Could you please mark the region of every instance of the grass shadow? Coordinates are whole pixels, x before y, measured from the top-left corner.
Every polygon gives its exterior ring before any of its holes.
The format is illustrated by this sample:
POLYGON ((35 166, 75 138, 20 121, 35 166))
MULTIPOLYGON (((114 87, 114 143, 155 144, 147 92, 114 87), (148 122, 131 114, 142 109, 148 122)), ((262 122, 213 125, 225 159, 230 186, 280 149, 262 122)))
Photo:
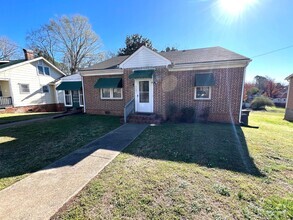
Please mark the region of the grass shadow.
POLYGON ((197 164, 201 166, 224 169, 256 176, 260 177, 264 176, 259 170, 250 156, 244 134, 240 126, 236 126, 229 124, 210 123, 206 124, 197 123, 195 124, 165 124, 161 126, 153 127, 148 128, 133 144, 124 150, 125 153, 131 154, 136 156, 160 160, 172 161, 197 164))

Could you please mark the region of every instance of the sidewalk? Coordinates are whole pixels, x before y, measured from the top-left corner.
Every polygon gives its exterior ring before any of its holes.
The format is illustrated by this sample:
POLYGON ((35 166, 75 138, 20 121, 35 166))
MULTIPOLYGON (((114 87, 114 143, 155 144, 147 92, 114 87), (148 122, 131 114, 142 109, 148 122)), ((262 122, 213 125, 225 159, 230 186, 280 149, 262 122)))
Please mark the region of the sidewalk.
POLYGON ((62 206, 74 196, 93 178, 106 166, 126 147, 140 135, 148 125, 142 124, 125 124, 100 138, 77 150, 55 162, 42 170, 32 174, 26 178, 1 191, 0 192, 0 220, 9 219, 48 219, 54 215, 62 206))
POLYGON ((41 122, 46 121, 57 118, 63 117, 69 115, 76 114, 74 113, 59 113, 61 114, 50 115, 52 116, 47 116, 39 118, 32 119, 20 121, 7 123, 3 124, 0 124, 0 130, 4 129, 21 125, 24 125, 36 122, 41 122))

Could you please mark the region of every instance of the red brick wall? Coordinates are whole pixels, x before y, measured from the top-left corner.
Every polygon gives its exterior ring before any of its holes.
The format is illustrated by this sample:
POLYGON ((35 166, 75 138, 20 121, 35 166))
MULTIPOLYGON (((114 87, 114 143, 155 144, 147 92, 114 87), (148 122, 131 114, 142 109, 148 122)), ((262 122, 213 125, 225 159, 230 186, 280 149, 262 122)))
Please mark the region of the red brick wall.
POLYGON ((231 122, 238 123, 241 97, 244 68, 231 68, 229 69, 219 69, 200 71, 184 71, 173 72, 161 71, 162 78, 155 86, 154 91, 156 91, 155 100, 155 111, 160 114, 165 118, 166 109, 169 104, 175 104, 180 109, 184 107, 194 107, 196 110, 198 115, 202 113, 202 109, 206 107, 210 107, 210 114, 209 121, 226 122, 231 122), (195 74, 203 73, 206 72, 213 72, 216 85, 211 87, 211 100, 194 100, 194 90, 195 74))
MULTIPOLYGON (((210 113, 209 120, 219 122, 231 122, 238 123, 241 97, 244 68, 217 69, 201 71, 182 71, 170 72, 165 68, 156 68, 154 75, 154 113, 161 115, 165 120, 166 116, 166 111, 169 104, 175 104, 180 109, 184 107, 194 107, 199 115, 204 107, 210 107, 210 113), (194 89, 195 73, 213 72, 216 84, 211 90, 211 100, 203 100, 205 101, 194 100, 194 89)), ((130 99, 134 97, 134 80, 129 79, 129 75, 133 71, 130 69, 125 69, 122 77, 123 79, 123 100, 102 100, 100 97, 100 90, 93 88, 98 78, 105 78, 105 76, 90 76, 84 77, 85 96, 86 106, 86 112, 93 114, 106 114, 106 112, 113 115, 123 115, 123 110, 125 105, 130 99)), ((118 77, 116 76, 107 76, 110 77, 118 77)))
POLYGON ((96 82, 99 78, 107 78, 114 77, 112 78, 122 77, 120 76, 88 76, 83 78, 84 86, 85 101, 86 109, 86 113, 93 114, 104 114, 119 115, 123 115, 124 105, 125 100, 124 96, 125 94, 124 87, 125 87, 123 84, 123 99, 121 100, 109 100, 101 99, 100 90, 101 89, 94 88, 94 86, 96 82))

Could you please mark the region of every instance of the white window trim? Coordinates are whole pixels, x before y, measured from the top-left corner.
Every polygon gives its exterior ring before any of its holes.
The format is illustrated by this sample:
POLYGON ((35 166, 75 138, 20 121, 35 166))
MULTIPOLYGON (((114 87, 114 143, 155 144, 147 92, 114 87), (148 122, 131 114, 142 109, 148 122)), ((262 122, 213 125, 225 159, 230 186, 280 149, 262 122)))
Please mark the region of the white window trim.
POLYGON ((79 105, 80 107, 84 107, 84 100, 83 91, 82 93, 79 89, 78 93, 79 95, 79 105), (83 104, 81 104, 81 94, 83 97, 83 104))
POLYGON ((100 96, 102 100, 122 100, 123 98, 123 88, 119 88, 121 89, 121 96, 122 97, 118 98, 113 97, 113 90, 116 88, 104 88, 106 89, 110 89, 110 97, 103 97, 102 94, 103 94, 102 91, 103 88, 101 88, 100 91, 100 96))
POLYGON ((211 86, 197 86, 195 87, 194 88, 194 100, 211 100, 211 94, 212 90, 211 86), (196 97, 197 93, 196 87, 197 88, 198 87, 208 87, 209 89, 209 97, 207 98, 198 98, 196 97))
POLYGON ((51 76, 50 69, 48 66, 43 66, 44 74, 45 76, 51 76), (49 68, 48 69, 49 74, 47 75, 45 72, 45 68, 49 68))
POLYGON ((38 75, 46 76, 51 76, 51 72, 49 67, 44 65, 44 62, 40 60, 39 60, 37 64, 37 67, 38 75), (45 68, 46 66, 49 70, 49 75, 46 74, 45 72, 45 68), (40 73, 39 68, 39 66, 42 67, 43 71, 43 73, 40 73))
POLYGON ((19 83, 19 90, 20 94, 30 94, 30 90, 30 89, 29 84, 21 83, 19 83), (22 92, 21 90, 21 86, 23 85, 27 85, 28 87, 29 92, 28 90, 28 92, 22 92))
POLYGON ((42 85, 42 89, 41 87, 42 91, 42 93, 50 93, 50 87, 47 85, 42 85), (48 92, 44 92, 43 87, 45 87, 46 86, 48 88, 48 92))
POLYGON ((64 106, 67 107, 72 107, 73 106, 73 102, 72 91, 70 90, 66 90, 67 91, 71 92, 70 93, 71 99, 71 105, 67 105, 66 102, 66 97, 65 90, 63 92, 64 94, 64 106))

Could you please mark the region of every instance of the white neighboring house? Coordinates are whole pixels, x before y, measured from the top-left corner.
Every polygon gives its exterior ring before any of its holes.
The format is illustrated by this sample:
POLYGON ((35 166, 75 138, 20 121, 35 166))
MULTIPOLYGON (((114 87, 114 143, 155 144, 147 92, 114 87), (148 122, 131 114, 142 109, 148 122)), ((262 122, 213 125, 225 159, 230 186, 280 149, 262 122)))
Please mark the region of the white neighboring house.
POLYGON ((25 55, 25 59, 12 61, 0 61, 0 108, 5 109, 8 111, 55 111, 60 109, 54 82, 65 75, 64 73, 44 58, 42 57, 34 58, 32 51, 24 50, 25 55))
POLYGON ((65 108, 80 108, 84 107, 84 100, 81 75, 78 73, 71 75, 62 78, 57 82, 56 83, 56 89, 58 93, 58 97, 59 103, 64 103, 65 108))

